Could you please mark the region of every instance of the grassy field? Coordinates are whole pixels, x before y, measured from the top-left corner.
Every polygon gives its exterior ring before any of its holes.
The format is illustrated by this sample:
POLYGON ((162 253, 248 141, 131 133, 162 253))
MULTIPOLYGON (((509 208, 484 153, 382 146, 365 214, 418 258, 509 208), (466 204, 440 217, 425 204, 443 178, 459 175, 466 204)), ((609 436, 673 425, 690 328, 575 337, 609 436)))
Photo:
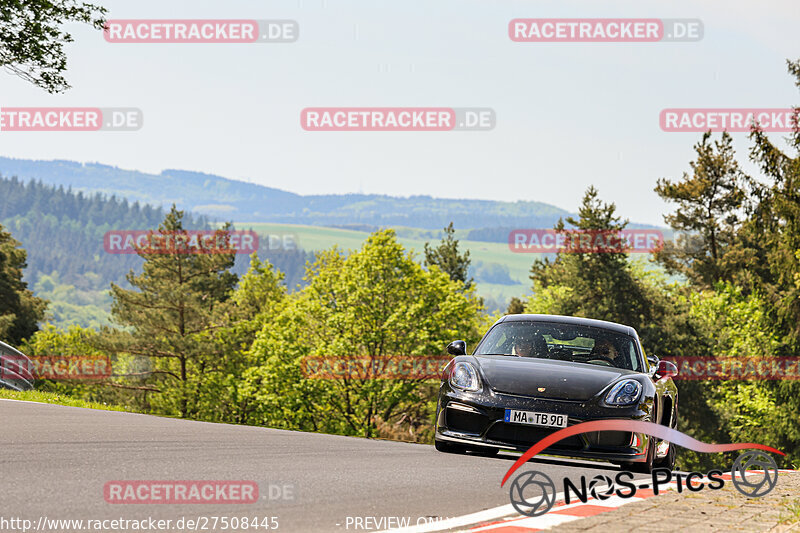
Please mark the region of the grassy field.
MULTIPOLYGON (((512 253, 506 243, 494 243, 464 240, 465 231, 455 233, 463 250, 469 250, 474 265, 478 260, 488 265, 494 263, 508 266, 510 277, 519 283, 512 285, 478 282, 478 293, 482 296, 493 299, 500 303, 506 302, 513 296, 521 296, 528 292, 530 284, 528 279, 529 269, 537 254, 512 253)), ((370 233, 346 229, 313 226, 267 223, 258 223, 236 222, 236 229, 250 229, 256 231, 262 239, 266 235, 278 235, 293 234, 299 247, 306 250, 315 251, 331 248, 334 244, 343 249, 359 249, 370 233)), ((419 259, 422 255, 425 242, 438 243, 440 237, 434 232, 412 228, 395 228, 399 240, 406 249, 414 251, 419 259)))
POLYGON ((0 388, 0 399, 8 399, 51 404, 55 404, 76 407, 115 411, 127 411, 124 407, 94 402, 90 402, 55 393, 38 391, 23 391, 19 392, 0 388))

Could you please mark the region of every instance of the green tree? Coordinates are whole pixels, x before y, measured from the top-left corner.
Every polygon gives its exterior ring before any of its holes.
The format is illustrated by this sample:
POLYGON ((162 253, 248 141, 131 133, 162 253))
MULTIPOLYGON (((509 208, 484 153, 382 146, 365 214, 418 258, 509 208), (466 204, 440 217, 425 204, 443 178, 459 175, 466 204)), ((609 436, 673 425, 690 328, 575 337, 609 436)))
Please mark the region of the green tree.
POLYGON ((673 214, 666 215, 664 219, 676 233, 676 243, 668 242, 663 249, 656 254, 656 258, 667 268, 668 272, 685 274, 696 286, 711 287, 718 280, 731 279, 731 272, 727 269, 724 257, 735 240, 740 221, 740 213, 746 198, 745 187, 749 180, 739 168, 732 144, 732 137, 725 131, 718 142, 710 143, 711 132, 707 132, 694 148, 697 154, 697 160, 690 163, 692 175, 685 173, 680 183, 661 178, 654 191, 664 200, 677 203, 678 207, 673 214))
POLYGON ((336 248, 318 254, 316 262, 309 267, 306 278, 308 285, 288 299, 284 310, 259 333, 251 353, 253 367, 247 371, 246 386, 256 408, 247 423, 373 437, 381 425, 403 423, 430 426, 433 415, 436 382, 418 379, 376 379, 355 373, 335 380, 311 379, 302 371, 304 357, 327 357, 337 360, 363 356, 377 362, 410 356, 426 356, 442 354, 445 345, 458 337, 474 343, 479 337, 480 304, 472 288, 465 291, 461 282, 453 281, 435 265, 425 270, 399 244, 392 229, 371 234, 359 251, 346 255, 336 248))
POLYGON ((465 290, 470 288, 473 283, 473 278, 467 279, 470 263, 470 254, 468 250, 461 254, 459 251, 459 242, 455 237, 455 232, 452 221, 444 230, 445 235, 438 246, 434 247, 430 245, 426 242, 424 246, 424 263, 426 267, 436 265, 449 276, 451 280, 461 282, 465 290))
MULTIPOLYGON (((526 312, 588 317, 625 324, 636 328, 646 352, 670 359, 686 355, 705 355, 709 352, 691 316, 685 288, 668 284, 663 273, 642 261, 631 261, 625 252, 581 246, 576 249, 559 253, 554 261, 537 260, 532 267, 533 294, 527 299, 526 312)), ((707 396, 702 385, 680 382, 679 428, 696 438, 707 441, 718 435, 707 421, 715 419, 715 413, 708 404, 707 396), (681 413, 693 413, 686 417, 681 413)), ((579 219, 568 218, 567 222, 577 229, 617 232, 627 224, 615 215, 615 205, 603 203, 594 188, 590 187, 585 194, 579 212, 579 219)), ((700 458, 682 453, 677 458, 682 468, 697 465, 700 458)), ((555 229, 562 231, 567 227, 561 219, 555 229)))
MULTIPOLYGON (((230 297, 238 277, 230 271, 234 264, 234 253, 187 253, 176 250, 165 251, 140 249, 139 254, 144 260, 141 274, 128 273, 127 280, 135 290, 127 290, 115 284, 111 285, 113 300, 112 315, 116 323, 127 329, 115 335, 115 351, 146 357, 152 361, 152 369, 147 372, 154 379, 147 388, 162 394, 155 395, 154 405, 165 412, 177 413, 184 417, 196 415, 198 394, 204 383, 206 373, 212 371, 222 355, 217 344, 211 341, 213 332, 225 324, 225 303, 230 297)), ((174 205, 154 235, 169 239, 179 235, 188 238, 182 223, 184 212, 176 209, 174 205)), ((228 230, 227 226, 217 232, 218 238, 224 238, 228 230)))
MULTIPOLYGON (((28 338, 21 347, 21 351, 30 357, 69 356, 83 357, 102 356, 107 355, 97 348, 98 331, 75 325, 61 329, 48 324, 28 338)), ((76 380, 68 381, 39 379, 36 384, 37 390, 57 393, 89 401, 106 402, 117 404, 128 404, 125 392, 108 388, 109 380, 105 379, 97 380, 76 380)), ((111 372, 119 372, 120 368, 116 360, 111 360, 111 372)))
POLYGON ((261 261, 254 252, 247 273, 243 275, 231 296, 224 304, 225 325, 214 332, 213 339, 220 357, 210 361, 204 376, 204 384, 197 397, 197 417, 204 420, 234 423, 245 423, 253 409, 252 396, 242 392, 242 378, 251 363, 248 354, 259 331, 270 326, 279 312, 287 290, 281 283, 284 276, 267 261, 261 261))
MULTIPOLYGON (((548 259, 537 259, 532 266, 530 277, 533 283, 533 294, 528 300, 526 311, 589 317, 615 321, 636 327, 648 322, 653 316, 653 300, 647 296, 648 288, 635 277, 624 249, 599 251, 590 249, 560 252, 552 262, 548 259)), ((588 187, 579 210, 579 218, 567 217, 565 222, 580 231, 590 232, 597 231, 614 233, 624 229, 628 223, 616 215, 616 205, 602 202, 595 187, 588 187)), ((555 227, 557 232, 568 232, 564 219, 560 219, 555 227)))
POLYGON ((44 319, 47 305, 46 301, 33 295, 23 278, 23 271, 26 267, 26 252, 10 233, 0 225, 0 339, 16 346, 38 330, 38 322, 44 319))
MULTIPOLYGON (((692 231, 698 245, 694 250, 683 250, 660 256, 667 266, 686 274, 689 282, 681 292, 681 300, 688 305, 694 340, 689 344, 697 355, 713 355, 719 357, 773 357, 779 355, 795 355, 800 347, 800 178, 800 131, 796 125, 788 141, 793 156, 777 148, 756 124, 752 130, 750 158, 762 171, 759 179, 746 178, 739 172, 727 133, 712 147, 707 133, 696 147, 699 159, 692 165, 695 174, 678 185, 660 182, 657 191, 666 199, 679 201, 678 213, 666 219, 675 229, 692 231)), ((680 382, 681 403, 688 402, 694 415, 688 433, 701 440, 762 442, 788 452, 787 460, 796 466, 800 458, 796 452, 800 438, 800 387, 796 381, 762 381, 680 382)), ((800 61, 790 62, 787 67, 800 88, 800 61)), ((687 451, 684 467, 699 466, 704 459, 687 451)))
MULTIPOLYGON (((785 451, 787 464, 800 464, 800 425, 797 417, 800 401, 792 384, 765 380, 718 380, 703 384, 703 395, 710 410, 703 418, 709 427, 720 428, 712 438, 732 442, 761 442, 785 451)), ((711 353, 717 358, 752 358, 770 360, 780 348, 780 336, 770 316, 770 306, 757 291, 748 293, 730 283, 719 282, 712 290, 694 291, 690 293, 691 315, 701 337, 712 340, 711 353)))
POLYGON ((512 297, 508 305, 506 313, 509 314, 520 314, 525 312, 525 301, 517 297, 512 297))
MULTIPOLYGON (((800 108, 794 108, 794 129, 787 140, 793 154, 782 152, 757 126, 750 135, 754 144, 750 153, 751 160, 758 165, 767 182, 760 184, 755 194, 756 200, 752 215, 740 233, 740 250, 742 278, 757 287, 774 309, 773 317, 782 335, 785 350, 795 355, 800 349, 800 286, 796 283, 800 273, 800 258, 797 253, 800 248, 800 127, 797 122, 800 112, 800 108)), ((794 76, 796 85, 800 88, 800 60, 788 63, 788 71, 794 76)))
POLYGON ((63 75, 67 67, 67 60, 63 49, 65 44, 73 41, 72 35, 61 28, 64 24, 72 22, 86 23, 97 29, 103 29, 105 21, 106 8, 73 0, 0 0, 0 66, 23 79, 40 87, 50 93, 62 92, 71 87, 63 75))

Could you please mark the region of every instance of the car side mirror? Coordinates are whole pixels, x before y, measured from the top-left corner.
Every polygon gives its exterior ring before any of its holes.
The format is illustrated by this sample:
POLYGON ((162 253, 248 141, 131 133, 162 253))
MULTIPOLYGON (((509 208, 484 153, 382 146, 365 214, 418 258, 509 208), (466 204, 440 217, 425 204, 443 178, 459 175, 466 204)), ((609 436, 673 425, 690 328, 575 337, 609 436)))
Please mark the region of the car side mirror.
POLYGON ((671 362, 667 361, 659 361, 656 370, 653 377, 657 380, 668 377, 673 377, 678 375, 678 369, 676 365, 671 362))
POLYGON ((657 367, 659 363, 660 360, 656 355, 650 354, 647 355, 647 360, 650 367, 657 367))
POLYGON ((456 356, 461 355, 466 355, 466 345, 465 341, 461 340, 457 340, 450 343, 447 347, 447 352, 452 355, 456 356))

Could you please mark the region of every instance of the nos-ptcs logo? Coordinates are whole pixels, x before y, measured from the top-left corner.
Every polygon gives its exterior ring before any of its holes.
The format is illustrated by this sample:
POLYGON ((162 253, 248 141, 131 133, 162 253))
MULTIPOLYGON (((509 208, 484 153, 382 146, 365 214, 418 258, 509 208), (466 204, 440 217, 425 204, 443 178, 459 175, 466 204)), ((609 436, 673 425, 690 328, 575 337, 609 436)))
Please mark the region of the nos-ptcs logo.
MULTIPOLYGON (((634 497, 638 488, 652 488, 654 493, 658 495, 660 487, 673 482, 673 473, 678 493, 683 492, 684 488, 694 493, 705 488, 716 490, 723 488, 725 483, 720 470, 712 470, 704 475, 696 471, 688 474, 674 473, 664 467, 652 470, 652 484, 633 484, 633 473, 625 471, 618 472, 614 478, 602 474, 593 477, 588 483, 583 475, 578 486, 567 478, 563 479, 563 491, 566 505, 570 503, 573 495, 583 503, 587 502, 589 496, 602 501, 615 495, 622 498, 634 497), (702 481, 705 476, 708 482, 702 481)), ((731 469, 732 483, 739 492, 750 498, 764 496, 776 486, 778 472, 777 465, 773 458, 762 451, 748 451, 738 457, 731 469)), ((510 499, 513 507, 521 514, 533 517, 545 514, 553 507, 556 499, 556 488, 551 478, 542 472, 534 471, 520 473, 512 482, 510 488, 510 499)))

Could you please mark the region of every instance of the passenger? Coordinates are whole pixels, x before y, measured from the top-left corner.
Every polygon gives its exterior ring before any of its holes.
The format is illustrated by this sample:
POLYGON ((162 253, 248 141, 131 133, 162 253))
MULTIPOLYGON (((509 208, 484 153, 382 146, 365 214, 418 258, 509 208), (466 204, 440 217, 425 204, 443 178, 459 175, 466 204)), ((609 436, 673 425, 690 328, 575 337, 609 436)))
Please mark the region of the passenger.
POLYGON ((595 344, 589 356, 598 355, 607 358, 614 362, 615 366, 621 367, 621 360, 617 350, 613 343, 607 339, 600 339, 595 344))

